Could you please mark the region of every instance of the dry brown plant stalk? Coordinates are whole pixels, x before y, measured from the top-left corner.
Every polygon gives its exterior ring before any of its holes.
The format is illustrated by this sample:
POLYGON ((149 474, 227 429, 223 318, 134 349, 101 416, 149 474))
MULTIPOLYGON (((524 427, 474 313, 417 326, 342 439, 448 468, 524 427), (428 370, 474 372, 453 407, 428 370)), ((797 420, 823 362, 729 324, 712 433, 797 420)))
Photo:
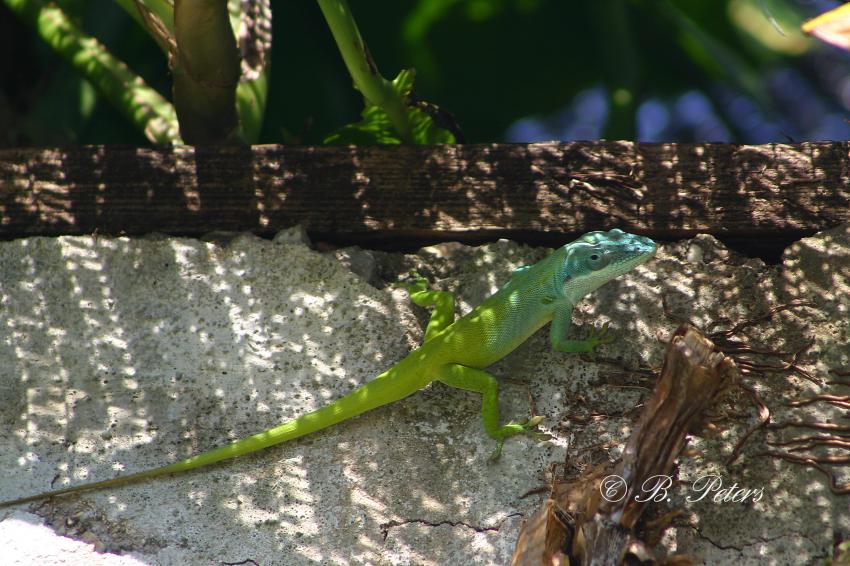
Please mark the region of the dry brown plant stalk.
MULTIPOLYGON (((685 324, 677 329, 668 345, 665 360, 657 383, 643 410, 621 460, 617 466, 601 465, 588 471, 573 482, 555 485, 550 498, 524 526, 517 543, 512 562, 514 566, 572 564, 593 565, 618 564, 634 559, 644 563, 663 563, 654 558, 649 543, 636 534, 637 524, 651 502, 640 496, 656 476, 669 476, 676 460, 686 446, 688 433, 703 428, 707 411, 722 394, 739 381, 739 371, 736 364, 693 326, 685 324)), ((662 533, 675 513, 668 513, 662 526, 656 520, 650 530, 662 533)), ((663 564, 685 564, 691 561, 686 555, 664 559, 663 564)))

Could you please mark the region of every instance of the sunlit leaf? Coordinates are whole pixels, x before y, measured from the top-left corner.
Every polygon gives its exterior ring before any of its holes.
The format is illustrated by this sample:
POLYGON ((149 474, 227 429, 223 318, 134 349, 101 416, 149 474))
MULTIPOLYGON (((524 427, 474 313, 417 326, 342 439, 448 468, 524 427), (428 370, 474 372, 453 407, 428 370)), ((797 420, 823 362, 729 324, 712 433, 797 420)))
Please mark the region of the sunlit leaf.
POLYGON ((730 0, 727 11, 731 22, 759 43, 770 50, 788 55, 800 55, 809 51, 812 47, 812 42, 798 29, 803 17, 795 11, 792 6, 784 3, 774 2, 770 7, 770 11, 766 12, 765 0, 730 0))
POLYGON ((812 35, 824 42, 846 50, 850 50, 850 3, 847 3, 803 24, 802 28, 805 33, 812 35))

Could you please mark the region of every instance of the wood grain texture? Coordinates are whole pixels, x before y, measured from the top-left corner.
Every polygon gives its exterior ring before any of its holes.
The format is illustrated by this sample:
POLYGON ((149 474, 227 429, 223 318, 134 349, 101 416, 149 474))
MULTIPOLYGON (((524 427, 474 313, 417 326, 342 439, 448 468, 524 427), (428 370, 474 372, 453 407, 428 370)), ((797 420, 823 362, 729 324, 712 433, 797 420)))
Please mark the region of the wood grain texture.
POLYGON ((474 233, 492 236, 568 234, 615 226, 657 237, 680 238, 700 232, 746 238, 780 232, 793 236, 850 221, 850 142, 755 145, 703 144, 644 144, 600 141, 567 143, 361 147, 143 148, 87 146, 50 149, 25 148, 0 150, 0 237, 90 233, 137 234, 155 231, 192 236, 215 230, 248 230, 265 235, 298 223, 317 234, 434 237, 456 237, 474 233))

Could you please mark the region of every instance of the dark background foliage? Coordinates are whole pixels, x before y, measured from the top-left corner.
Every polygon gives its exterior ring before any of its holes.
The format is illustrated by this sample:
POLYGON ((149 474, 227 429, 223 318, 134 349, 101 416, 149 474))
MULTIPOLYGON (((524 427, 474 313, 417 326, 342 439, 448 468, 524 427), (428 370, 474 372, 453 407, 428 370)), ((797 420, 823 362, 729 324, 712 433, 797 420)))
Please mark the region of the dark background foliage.
MULTIPOLYGON (((384 2, 350 0, 357 21, 382 74, 392 78, 402 67, 417 69, 416 95, 453 113, 469 142, 562 140, 606 138, 651 141, 732 141, 752 143, 850 139, 850 55, 799 35, 799 23, 840 3, 827 0, 433 0, 384 2)), ((0 42, 5 54, 0 63, 0 142, 3 146, 84 143, 146 144, 146 140, 0 3, 0 42)), ((317 5, 309 0, 273 1, 274 47, 269 101, 261 141, 265 143, 319 143, 329 132, 358 119, 362 105, 317 5)), ((62 0, 58 3, 156 89, 168 96, 170 83, 165 60, 154 43, 110 0, 62 0)))

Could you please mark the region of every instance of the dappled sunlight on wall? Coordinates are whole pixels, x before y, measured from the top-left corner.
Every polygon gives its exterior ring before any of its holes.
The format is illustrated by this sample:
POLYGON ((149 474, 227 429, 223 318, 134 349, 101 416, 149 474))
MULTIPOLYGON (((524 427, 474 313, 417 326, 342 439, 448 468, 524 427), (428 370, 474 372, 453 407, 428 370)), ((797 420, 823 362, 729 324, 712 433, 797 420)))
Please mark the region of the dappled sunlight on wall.
MULTIPOLYGON (((44 490, 159 466, 270 427, 323 405, 368 380, 406 354, 409 344, 389 296, 364 284, 330 258, 300 247, 241 236, 226 246, 194 240, 66 237, 57 239, 34 238, 0 244, 0 361, 0 447, 0 488, 4 496, 44 490)), ((327 506, 312 485, 338 466, 324 449, 310 449, 311 442, 227 464, 209 472, 87 495, 112 519, 138 520, 145 525, 137 536, 166 540, 170 531, 201 521, 212 546, 228 544, 225 532, 245 530, 241 537, 265 537, 267 546, 294 545, 306 557, 321 557, 325 530, 310 510, 327 506)), ((74 497, 56 504, 74 506, 74 497)), ((344 490, 331 496, 348 498, 344 490)))

